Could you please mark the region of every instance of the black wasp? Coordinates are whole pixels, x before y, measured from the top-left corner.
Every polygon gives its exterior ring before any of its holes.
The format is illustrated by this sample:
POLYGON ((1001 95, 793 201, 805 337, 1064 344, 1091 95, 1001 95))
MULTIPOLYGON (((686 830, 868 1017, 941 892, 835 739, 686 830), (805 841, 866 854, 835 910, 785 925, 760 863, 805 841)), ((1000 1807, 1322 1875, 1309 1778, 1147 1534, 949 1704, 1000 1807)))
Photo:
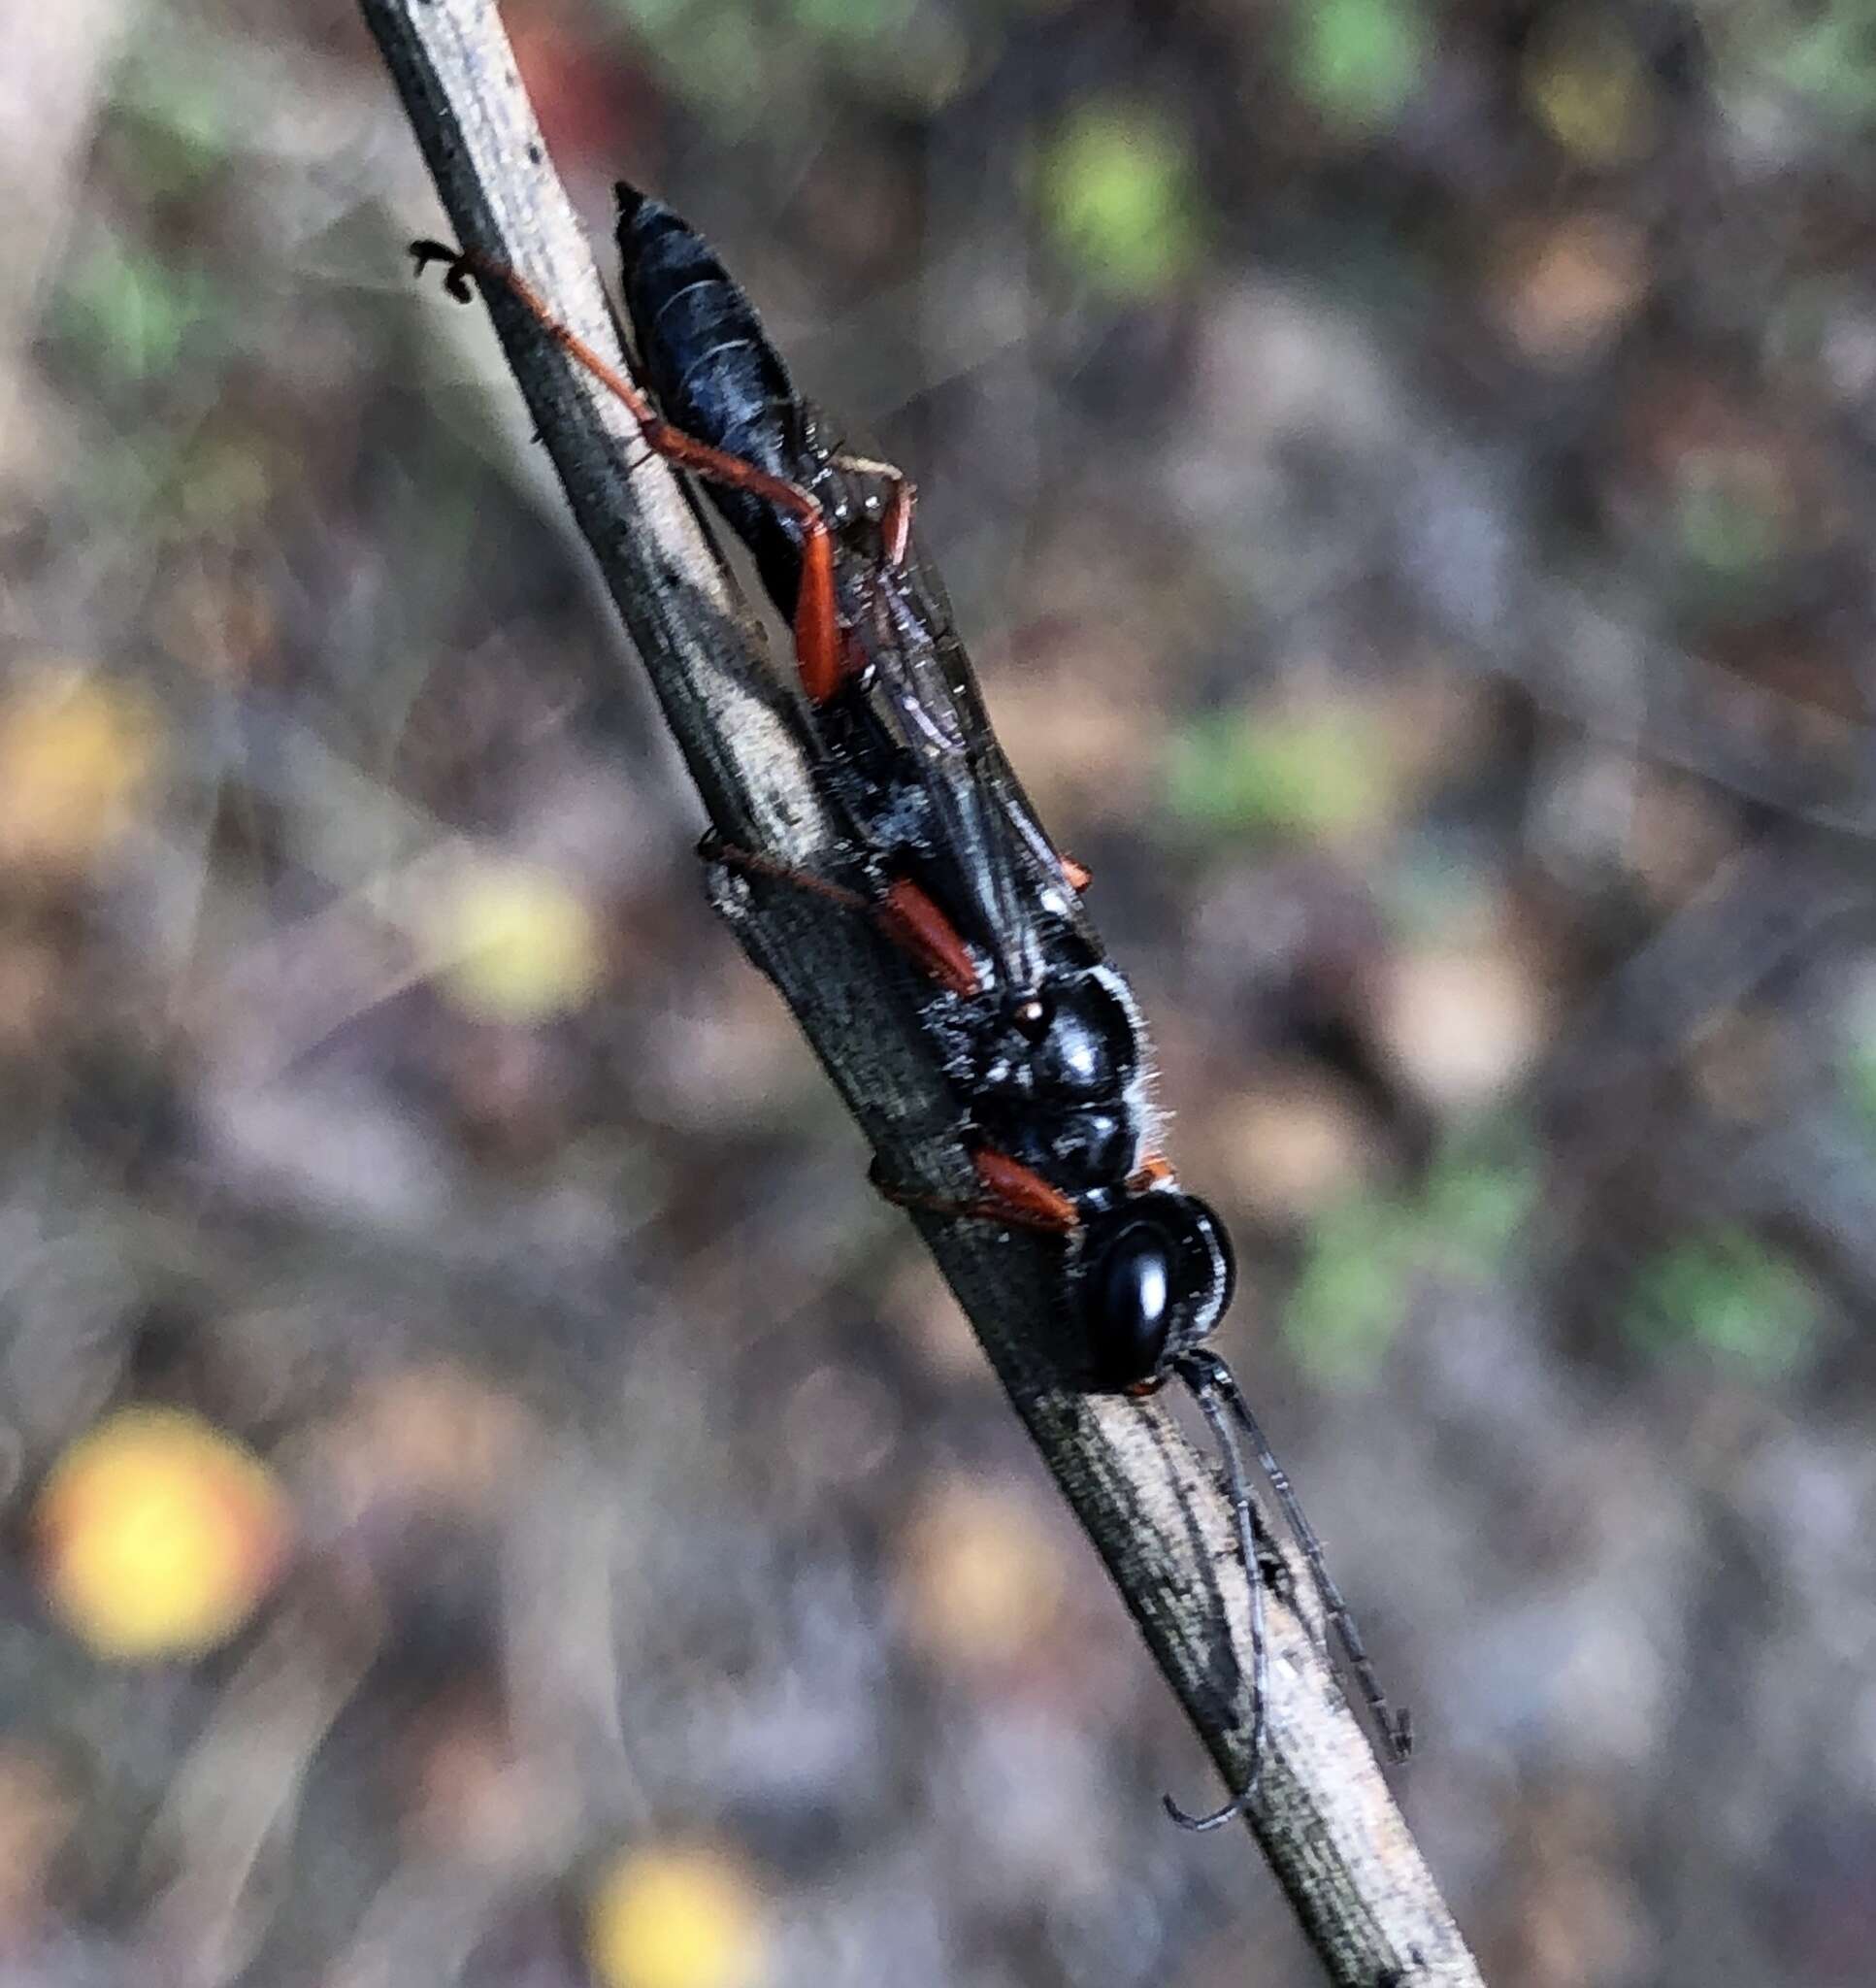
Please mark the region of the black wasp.
MULTIPOLYGON (((626 300, 654 403, 550 315, 517 274, 432 242, 412 245, 418 267, 444 260, 451 293, 467 298, 469 274, 506 286, 564 348, 623 399, 652 450, 700 477, 788 621, 827 786, 854 833, 862 888, 798 874, 755 852, 709 845, 717 860, 797 882, 861 910, 919 967, 919 1014, 953 1087, 981 1196, 944 1211, 1063 1236, 1066 1294, 1078 1329, 1089 1390, 1146 1395, 1176 1376, 1191 1392, 1219 1442, 1253 1603, 1252 1769, 1244 1790, 1201 1818, 1166 1805, 1184 1827, 1213 1829, 1244 1810, 1255 1789, 1265 1735, 1267 1674, 1257 1520, 1232 1425, 1243 1429, 1291 1526, 1391 1759, 1407 1755, 1408 1720, 1391 1712, 1316 1537, 1229 1367, 1202 1344, 1229 1308, 1235 1271, 1227 1232, 1208 1205, 1180 1189, 1159 1145, 1144 1025, 1128 982, 1108 958, 1080 903, 1087 876, 1048 839, 996 739, 940 583, 912 538, 914 487, 896 466, 845 453, 797 390, 747 299, 702 238, 661 203, 620 185, 618 232, 626 300)), ((894 1199, 933 1205, 881 1182, 894 1199)))

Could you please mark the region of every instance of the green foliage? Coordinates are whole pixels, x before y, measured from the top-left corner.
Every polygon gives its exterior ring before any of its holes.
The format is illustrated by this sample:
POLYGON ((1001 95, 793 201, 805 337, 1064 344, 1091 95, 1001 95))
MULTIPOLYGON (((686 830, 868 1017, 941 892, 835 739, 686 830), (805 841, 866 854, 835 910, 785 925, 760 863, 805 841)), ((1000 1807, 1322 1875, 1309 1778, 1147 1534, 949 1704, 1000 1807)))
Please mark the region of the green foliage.
POLYGON ((1373 820, 1382 780, 1378 766, 1385 742, 1374 723, 1354 708, 1317 707, 1293 716, 1238 709, 1205 715, 1188 726, 1172 745, 1164 790, 1174 816, 1213 837, 1264 836, 1333 840, 1373 820))
POLYGON ((1395 116, 1419 85, 1432 42, 1427 21, 1418 0, 1300 0, 1293 17, 1291 73, 1294 88, 1331 123, 1347 131, 1364 132, 1381 128, 1395 116))
POLYGON ((1084 277, 1103 289, 1122 297, 1150 296, 1164 290, 1195 263, 1201 242, 1196 176, 1185 140, 1138 106, 1104 104, 1079 109, 1047 143, 1040 153, 1037 185, 1042 221, 1058 251, 1084 277))
MULTIPOLYGON (((694 0, 613 0, 613 4, 642 33, 651 38, 659 38, 674 28, 685 15, 694 10, 694 0)), ((748 18, 747 8, 737 8, 729 10, 748 18)))
POLYGON ((1421 1222, 1424 1234, 1436 1243, 1440 1267, 1448 1272, 1481 1277, 1500 1270, 1513 1243, 1525 1231, 1539 1198, 1537 1175, 1527 1148, 1522 1143, 1515 1154, 1498 1159, 1464 1147, 1442 1157, 1431 1171, 1421 1198, 1421 1222))
POLYGON ((762 88, 765 28, 740 0, 720 5, 717 0, 617 0, 654 54, 667 81, 684 97, 701 104, 732 105, 754 100, 762 88))
POLYGON ((1830 0, 1821 8, 1750 11, 1765 29, 1776 20, 1787 33, 1767 40, 1768 66, 1776 79, 1827 116, 1847 122, 1861 123, 1876 116, 1876 11, 1867 0, 1830 0))
POLYGON ((654 57, 668 83, 694 106, 741 120, 782 96, 801 96, 825 84, 825 71, 844 73, 869 94, 900 98, 926 108, 946 102, 968 73, 970 52, 950 13, 913 0, 789 0, 773 10, 743 0, 611 0, 654 57))
POLYGON ((1378 1197, 1362 1197, 1320 1218, 1313 1231, 1306 1263, 1290 1295, 1283 1315, 1282 1336, 1294 1358, 1319 1381, 1346 1381, 1358 1378, 1376 1365, 1399 1325, 1404 1300, 1403 1282, 1409 1252, 1410 1225, 1399 1206, 1378 1197))
MULTIPOLYGON (((1538 1180, 1527 1142, 1511 1149, 1470 1142, 1437 1160, 1416 1195, 1362 1194, 1326 1214, 1314 1226, 1303 1266, 1285 1309, 1281 1333, 1294 1358, 1319 1381, 1331 1384, 1362 1379, 1386 1353, 1421 1279, 1479 1281, 1500 1274, 1537 1206, 1538 1180)), ((1799 1268, 1745 1230, 1724 1229, 1665 1249, 1639 1273, 1621 1323, 1629 1342, 1658 1357, 1691 1347, 1753 1379, 1771 1378, 1799 1363, 1815 1341, 1820 1321, 1812 1286, 1799 1268)))
POLYGON ((1876 9, 1869 0, 1758 0, 1748 7, 1735 0, 1695 0, 1714 57, 1717 96, 1736 116, 1762 118, 1767 108, 1785 114, 1794 128, 1809 124, 1808 138, 1827 142, 1876 121, 1876 9))
POLYGON ((95 373, 115 384, 142 383, 173 370, 192 333, 212 316, 212 286, 201 273, 170 264, 126 239, 107 234, 69 266, 53 306, 52 320, 58 334, 95 373))
POLYGON ((1294 1357, 1320 1381, 1358 1380, 1374 1367, 1398 1330, 1417 1277, 1479 1278, 1496 1274, 1528 1221, 1537 1194, 1534 1170, 1522 1142, 1509 1157, 1495 1157, 1468 1144, 1436 1161, 1417 1196, 1361 1195, 1321 1218, 1314 1227, 1305 1263, 1285 1310, 1281 1331, 1294 1357))
POLYGON ((1847 1059, 1843 1074, 1846 1098, 1852 1110, 1872 1137, 1876 1137, 1876 1042, 1865 1042, 1856 1045, 1847 1059))
POLYGON ((228 104, 218 78, 182 60, 163 58, 153 42, 141 47, 137 60, 118 78, 114 109, 121 123, 120 138, 133 153, 137 184, 147 195, 177 196, 192 191, 224 166, 234 144, 228 104))
POLYGON ((905 33, 914 12, 913 0, 790 0, 789 10, 802 29, 828 43, 863 44, 905 33))
POLYGON ((1796 1267, 1743 1229, 1725 1229, 1676 1244, 1662 1253, 1642 1271, 1622 1323, 1631 1342, 1658 1354, 1692 1346, 1754 1378, 1770 1378, 1789 1370, 1802 1358, 1815 1338, 1820 1319, 1810 1282, 1796 1267))
POLYGON ((1676 491, 1675 529, 1685 556, 1717 580, 1742 580, 1758 575, 1778 561, 1788 537, 1785 517, 1771 496, 1765 478, 1754 475, 1751 461, 1695 458, 1682 475, 1676 491))

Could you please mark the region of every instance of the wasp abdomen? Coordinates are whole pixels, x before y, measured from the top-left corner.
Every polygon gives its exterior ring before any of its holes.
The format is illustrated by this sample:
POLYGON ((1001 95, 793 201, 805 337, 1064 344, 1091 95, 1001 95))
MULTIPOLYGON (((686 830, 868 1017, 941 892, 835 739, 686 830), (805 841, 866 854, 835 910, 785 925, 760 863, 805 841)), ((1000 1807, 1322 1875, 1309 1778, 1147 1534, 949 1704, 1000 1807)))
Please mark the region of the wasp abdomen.
MULTIPOLYGON (((690 436, 788 480, 806 481, 800 401, 785 365, 764 333, 753 307, 707 243, 667 206, 620 182, 617 231, 625 299, 645 379, 667 419, 690 436)), ((711 488, 711 499, 757 558, 766 585, 785 613, 792 611, 800 565, 792 531, 768 501, 737 489, 711 488)))

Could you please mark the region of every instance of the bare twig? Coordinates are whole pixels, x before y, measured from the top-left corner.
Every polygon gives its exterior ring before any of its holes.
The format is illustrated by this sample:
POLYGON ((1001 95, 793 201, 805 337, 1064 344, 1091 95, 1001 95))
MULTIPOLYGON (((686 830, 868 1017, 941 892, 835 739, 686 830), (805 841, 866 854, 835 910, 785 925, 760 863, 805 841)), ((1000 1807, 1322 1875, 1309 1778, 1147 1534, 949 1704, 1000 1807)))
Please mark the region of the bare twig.
MULTIPOLYGON (((1160 1407, 1081 1394, 1062 1381, 1075 1367, 1061 1340, 1058 1245, 975 1223, 919 1216, 926 1239, 1043 1456, 1102 1554, 1162 1670, 1232 1787, 1244 1776, 1251 1598, 1221 1487, 1160 1407)), ((515 377, 718 830, 729 840, 812 870, 835 839, 794 709, 680 493, 660 463, 646 461, 629 420, 501 294, 489 305, 515 377)), ((1479 1977, 1323 1655, 1320 1628, 1296 1610, 1309 1587, 1300 1566, 1289 1557, 1268 1597, 1269 1737, 1251 1826, 1333 1981, 1369 1988, 1475 1983, 1479 1977)), ((462 245, 521 271, 571 327, 610 354, 618 346, 588 249, 550 165, 490 0, 362 0, 462 245)), ((806 892, 715 872, 711 895, 752 959, 777 984, 891 1176, 967 1199, 973 1180, 954 1136, 952 1105, 871 927, 806 892)))

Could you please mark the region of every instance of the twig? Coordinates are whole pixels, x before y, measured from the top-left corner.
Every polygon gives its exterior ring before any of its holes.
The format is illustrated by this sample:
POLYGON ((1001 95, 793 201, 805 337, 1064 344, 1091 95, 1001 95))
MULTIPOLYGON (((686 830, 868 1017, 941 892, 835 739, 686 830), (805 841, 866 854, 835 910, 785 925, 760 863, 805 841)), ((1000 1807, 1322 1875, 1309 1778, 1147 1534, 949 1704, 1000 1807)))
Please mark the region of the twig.
MULTIPOLYGON (((1059 1378, 1076 1364, 1060 1340, 1059 1244, 929 1214, 915 1218, 1020 1414, 1113 1575, 1156 1660, 1232 1788, 1244 1779, 1251 1604, 1226 1502, 1215 1479, 1160 1406, 1079 1394, 1059 1378)), ((624 413, 562 357, 503 295, 489 305, 516 380, 717 828, 732 844, 771 851, 797 868, 825 867, 836 834, 814 781, 797 712, 674 480, 646 455, 624 413)), ((1323 1655, 1319 1624, 1297 1613, 1308 1580, 1287 1548, 1267 1607, 1271 1682, 1268 1743, 1250 1825, 1333 1982, 1370 1988, 1477 1983, 1479 1976, 1323 1655)), ((362 0, 461 243, 524 274, 566 323, 610 354, 618 344, 587 247, 550 165, 491 0, 362 0)), ((872 929, 810 893, 714 870, 711 896, 754 962, 776 983, 891 1177, 967 1199, 973 1180, 955 1137, 951 1102, 872 929)))

